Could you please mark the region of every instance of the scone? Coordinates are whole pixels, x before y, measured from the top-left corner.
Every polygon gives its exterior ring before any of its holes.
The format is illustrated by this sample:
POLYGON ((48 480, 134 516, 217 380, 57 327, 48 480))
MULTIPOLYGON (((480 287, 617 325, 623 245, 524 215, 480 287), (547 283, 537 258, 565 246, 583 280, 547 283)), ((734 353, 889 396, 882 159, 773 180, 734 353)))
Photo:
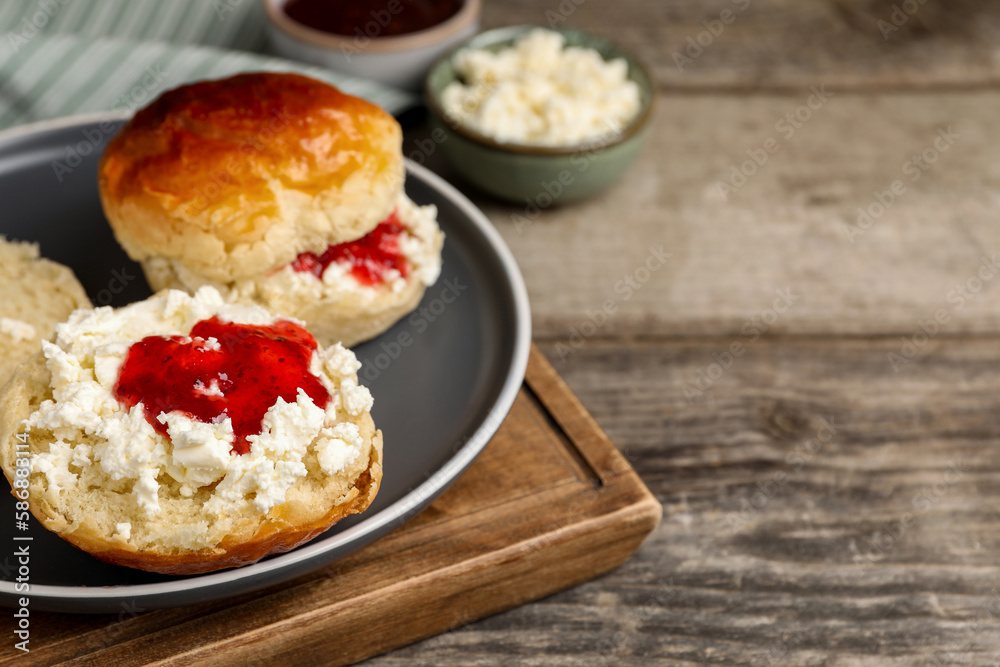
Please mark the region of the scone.
POLYGON ((224 284, 207 280, 177 264, 153 258, 145 264, 149 283, 158 289, 169 288, 191 291, 204 286, 214 286, 229 302, 260 305, 272 312, 286 314, 303 320, 324 344, 339 342, 348 347, 377 336, 418 306, 427 286, 434 284, 440 275, 443 235, 436 223, 436 208, 432 205, 419 207, 404 195, 399 195, 395 212, 359 240, 331 246, 321 254, 303 252, 291 263, 257 277, 224 284))
POLYGON ((37 244, 7 240, 0 236, 0 293, 4 294, 0 302, 0 386, 6 384, 17 365, 40 350, 40 340, 52 336, 54 325, 64 320, 76 309, 90 307, 91 303, 71 270, 60 264, 40 257, 37 244))
POLYGON ((209 287, 192 296, 171 290, 123 308, 80 310, 56 328, 55 342, 43 342, 43 352, 21 366, 0 394, 0 463, 16 495, 50 531, 106 562, 169 574, 200 573, 252 563, 267 555, 287 551, 315 537, 342 518, 366 509, 377 493, 382 474, 382 437, 371 419, 372 395, 356 381, 359 364, 353 354, 338 344, 324 349, 296 322, 275 317, 258 307, 227 304, 209 287))
POLYGON ((393 117, 376 106, 300 74, 258 73, 187 85, 168 92, 137 113, 108 144, 99 166, 99 187, 104 210, 116 236, 131 257, 141 263, 152 289, 176 288, 191 292, 210 284, 231 302, 262 305, 273 312, 301 319, 324 345, 339 341, 347 345, 375 336, 416 307, 426 287, 438 278, 443 235, 437 227, 435 207, 419 207, 405 197, 401 129, 393 117), (325 265, 320 258, 336 256, 325 265))
POLYGON ((167 92, 139 112, 110 140, 99 165, 99 186, 103 207, 119 242, 133 259, 143 262, 155 256, 170 260, 213 281, 225 282, 248 278, 288 263, 303 251, 322 252, 328 245, 362 237, 390 214, 404 181, 400 128, 394 118, 382 109, 321 82, 300 75, 281 73, 255 73, 185 85, 167 92))

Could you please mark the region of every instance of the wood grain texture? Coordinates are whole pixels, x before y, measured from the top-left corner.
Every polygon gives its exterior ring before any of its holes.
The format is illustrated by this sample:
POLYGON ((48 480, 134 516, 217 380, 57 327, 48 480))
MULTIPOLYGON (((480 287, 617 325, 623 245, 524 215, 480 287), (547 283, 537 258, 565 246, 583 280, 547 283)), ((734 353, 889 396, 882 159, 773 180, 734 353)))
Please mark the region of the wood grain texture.
POLYGON ((827 339, 759 341, 701 396, 689 402, 682 389, 725 345, 716 339, 647 344, 590 343, 564 364, 554 363, 663 504, 665 520, 633 558, 615 572, 574 589, 373 660, 369 665, 633 665, 697 663, 771 665, 992 665, 1000 663, 1000 519, 994 508, 1000 500, 1000 423, 1000 339, 987 337, 975 339, 937 338, 896 374, 886 358, 899 349, 896 339, 827 339))
POLYGON ((739 92, 805 88, 819 80, 838 90, 942 89, 990 86, 1000 81, 1000 62, 996 52, 1000 31, 1000 7, 988 0, 744 0, 665 1, 621 0, 612 3, 593 0, 497 0, 484 2, 484 26, 489 27, 523 23, 574 26, 608 36, 636 51, 654 71, 655 80, 667 91, 694 91, 717 90, 739 92), (904 11, 894 14, 894 6, 904 11))
MULTIPOLYGON (((832 94, 799 129, 775 125, 809 101, 809 94, 733 96, 715 95, 662 96, 648 147, 623 180, 610 190, 580 204, 544 210, 529 224, 520 223, 526 208, 501 203, 470 193, 499 229, 517 257, 530 291, 536 336, 566 339, 595 322, 597 338, 727 335, 753 329, 783 334, 908 334, 943 307, 949 334, 994 332, 1000 324, 998 281, 976 282, 980 265, 1000 253, 1000 161, 1000 93, 981 92, 947 94, 832 94), (748 150, 768 157, 725 201, 720 197, 719 183, 731 180, 732 170, 751 160, 748 150), (779 290, 795 295, 793 306, 762 328, 753 318, 769 317, 779 290), (859 221, 859 207, 879 213, 880 200, 891 202, 881 215, 859 221), (913 159, 926 153, 934 162, 924 171, 913 159), (763 147, 770 138, 778 144, 776 152, 767 155, 763 147), (600 314, 608 302, 613 313, 602 324, 600 314), (969 281, 979 291, 955 292, 969 281), (671 256, 657 264, 656 249, 671 256)), ((436 161, 435 167, 459 183, 461 178, 436 161)))

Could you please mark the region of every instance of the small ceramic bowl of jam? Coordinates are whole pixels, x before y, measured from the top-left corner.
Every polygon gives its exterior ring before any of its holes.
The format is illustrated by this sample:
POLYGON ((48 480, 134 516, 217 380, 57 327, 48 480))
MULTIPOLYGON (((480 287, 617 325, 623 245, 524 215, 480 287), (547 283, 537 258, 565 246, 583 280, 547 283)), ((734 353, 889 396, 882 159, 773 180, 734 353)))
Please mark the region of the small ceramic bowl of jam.
POLYGON ((268 35, 272 51, 277 55, 324 67, 350 75, 413 91, 418 90, 429 67, 440 56, 478 32, 482 0, 262 0, 269 20, 268 35))
POLYGON ((619 180, 638 156, 650 131, 655 90, 651 74, 632 53, 597 35, 572 28, 523 25, 488 30, 463 43, 432 66, 425 81, 425 94, 435 140, 457 174, 487 194, 523 205, 531 217, 551 205, 569 203, 597 194, 619 180))

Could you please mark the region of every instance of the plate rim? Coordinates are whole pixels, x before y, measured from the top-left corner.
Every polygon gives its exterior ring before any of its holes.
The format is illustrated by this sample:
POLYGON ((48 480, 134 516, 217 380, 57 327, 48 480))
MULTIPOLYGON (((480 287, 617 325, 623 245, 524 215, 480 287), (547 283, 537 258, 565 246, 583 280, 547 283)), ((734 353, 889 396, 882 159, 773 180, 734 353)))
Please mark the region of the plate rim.
MULTIPOLYGON (((503 384, 489 412, 464 443, 443 466, 410 492, 378 513, 338 534, 338 539, 310 543, 265 561, 241 567, 154 583, 99 586, 69 586, 33 583, 26 594, 15 591, 15 582, 0 580, 0 606, 6 606, 10 599, 25 596, 40 602, 107 601, 143 598, 148 605, 157 598, 217 589, 254 575, 265 576, 314 558, 347 542, 359 540, 391 523, 403 524, 413 517, 413 510, 430 502, 460 476, 482 451, 495 433, 513 405, 524 380, 531 346, 531 314, 527 288, 514 256, 498 231, 481 210, 455 187, 433 172, 408 158, 404 158, 407 175, 413 175, 454 204, 488 241, 508 280, 515 312, 512 357, 503 384)), ((38 121, 0 131, 0 144, 33 135, 97 123, 127 120, 132 113, 118 111, 88 113, 38 121)), ((214 599, 251 592, 251 588, 208 597, 214 599)), ((275 585, 277 581, 265 581, 257 588, 275 585)), ((308 569, 293 574, 301 577, 308 569)))

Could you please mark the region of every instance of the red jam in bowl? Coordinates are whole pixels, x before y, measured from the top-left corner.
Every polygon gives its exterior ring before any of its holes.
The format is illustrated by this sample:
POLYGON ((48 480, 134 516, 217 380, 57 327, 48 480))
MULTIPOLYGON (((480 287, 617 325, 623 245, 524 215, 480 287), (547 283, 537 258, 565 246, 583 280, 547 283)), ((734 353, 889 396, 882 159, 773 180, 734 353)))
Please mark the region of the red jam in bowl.
POLYGON ((318 407, 325 409, 330 397, 322 382, 309 371, 311 357, 318 344, 310 333, 294 323, 281 320, 266 326, 229 323, 214 317, 200 322, 192 328, 190 336, 149 336, 132 345, 126 355, 114 393, 117 400, 129 409, 142 402, 146 419, 156 431, 167 436, 167 426, 156 419, 160 414, 178 411, 197 421, 214 424, 228 417, 232 420, 235 437, 232 452, 245 455, 251 448, 247 436, 261 434, 263 417, 279 397, 290 403, 296 401, 299 388, 303 389, 318 407), (209 337, 218 340, 218 349, 208 344, 209 337))
POLYGON ((462 0, 288 0, 283 8, 285 14, 302 25, 328 33, 353 37, 390 37, 421 31, 442 23, 458 13, 462 5, 462 0))
POLYGON ((349 263, 351 273, 360 284, 368 286, 379 286, 385 282, 389 270, 394 269, 404 278, 408 275, 409 268, 408 263, 399 246, 400 236, 407 230, 395 212, 382 222, 371 232, 358 240, 331 246, 321 255, 310 253, 302 253, 292 262, 292 267, 295 271, 312 273, 320 279, 330 263, 349 263))

